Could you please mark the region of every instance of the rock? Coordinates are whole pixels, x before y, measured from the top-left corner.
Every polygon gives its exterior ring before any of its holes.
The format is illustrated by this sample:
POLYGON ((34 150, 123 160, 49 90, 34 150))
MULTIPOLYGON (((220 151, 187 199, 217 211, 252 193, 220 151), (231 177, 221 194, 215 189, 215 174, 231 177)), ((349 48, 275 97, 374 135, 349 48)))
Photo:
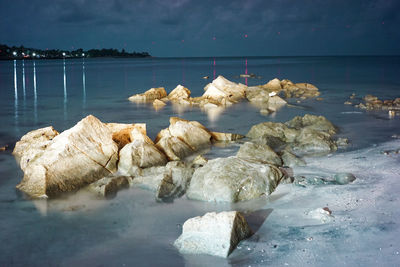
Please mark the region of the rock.
POLYGON ((307 114, 303 116, 304 117, 298 116, 294 117, 293 119, 285 123, 286 126, 293 128, 298 129, 306 127, 314 130, 327 132, 331 135, 336 133, 337 129, 331 122, 324 117, 323 116, 319 116, 307 114))
POLYGON ((334 178, 337 183, 342 185, 350 183, 356 180, 356 178, 353 174, 349 173, 338 173, 336 174, 335 174, 333 178, 334 178))
POLYGON ((169 138, 172 136, 178 138, 188 145, 193 151, 197 151, 201 149, 211 145, 211 135, 205 127, 199 123, 195 121, 189 121, 175 117, 170 117, 170 124, 168 128, 160 131, 156 138, 156 144, 163 138, 169 138))
POLYGON ((129 188, 131 177, 123 176, 108 176, 110 177, 105 177, 96 181, 96 182, 90 184, 87 188, 87 190, 95 194, 96 196, 104 198, 110 198, 115 197, 118 191, 122 189, 129 188))
POLYGON ((218 76, 213 82, 209 84, 204 88, 205 92, 202 97, 206 99, 211 99, 222 105, 226 106, 239 101, 245 97, 247 86, 242 84, 237 84, 228 80, 222 76, 218 76))
POLYGON ((0 147, 0 152, 3 152, 7 150, 8 146, 9 145, 5 145, 0 147))
POLYGON ((174 246, 178 249, 180 253, 199 254, 207 254, 222 257, 228 257, 230 253, 234 250, 240 241, 251 236, 252 232, 243 216, 238 211, 226 211, 218 213, 213 212, 207 213, 203 216, 195 217, 188 220, 183 224, 182 235, 174 242, 174 246))
POLYGON ((328 208, 328 210, 325 208, 318 208, 305 213, 307 215, 313 219, 319 220, 319 221, 323 223, 327 223, 331 221, 333 217, 331 214, 332 213, 328 208))
POLYGON ((301 154, 326 153, 337 150, 337 146, 332 139, 330 134, 322 131, 318 131, 311 128, 306 127, 306 128, 301 129, 300 134, 296 138, 295 143, 291 144, 291 147, 296 154, 301 154))
POLYGON ((179 160, 184 159, 188 156, 192 155, 195 151, 187 144, 184 141, 177 137, 171 135, 167 136, 166 133, 156 144, 157 148, 165 154, 169 160, 179 160))
POLYGON ((306 90, 314 91, 318 91, 318 88, 315 86, 309 83, 296 83, 295 86, 301 89, 306 90))
POLYGON ((157 110, 162 108, 166 105, 163 101, 156 99, 155 99, 152 104, 155 109, 157 110))
POLYGON ((133 130, 137 130, 138 131, 144 135, 146 135, 146 124, 144 123, 133 124, 113 123, 106 123, 105 125, 109 128, 112 133, 112 137, 115 143, 116 142, 120 151, 120 149, 121 149, 127 144, 133 141, 134 137, 132 132, 133 130))
POLYGON ((168 99, 172 101, 178 101, 178 102, 183 99, 183 100, 187 100, 189 99, 191 94, 190 90, 185 87, 181 85, 179 85, 173 90, 172 90, 168 96, 168 99))
POLYGON ((167 163, 167 157, 151 142, 143 140, 137 139, 132 142, 126 145, 121 149, 119 153, 119 157, 118 170, 125 174, 135 175, 136 171, 136 167, 143 168, 148 168, 148 167, 164 165, 167 163))
POLYGON ((153 101, 156 99, 161 99, 167 96, 167 94, 164 88, 162 87, 158 87, 160 88, 152 88, 145 92, 145 93, 133 95, 134 96, 129 97, 129 100, 132 102, 144 102, 153 101))
POLYGON ((369 94, 367 95, 363 98, 364 100, 364 101, 368 102, 372 102, 377 100, 379 99, 375 96, 369 94))
POLYGON ((248 200, 271 194, 277 186, 283 175, 281 171, 276 167, 249 161, 236 157, 230 157, 226 158, 219 158, 211 160, 201 168, 196 169, 193 175, 187 194, 188 198, 198 200, 206 201, 229 202, 235 202, 248 200))
MULTIPOLYGON (((24 170, 24 178, 17 188, 26 193, 32 197, 53 197, 63 192, 74 191, 82 187, 108 175, 116 171, 116 164, 118 157, 118 148, 116 143, 112 139, 112 132, 103 123, 93 116, 89 115, 71 128, 54 137, 46 146, 42 152, 38 154, 28 162, 24 170)), ((55 136, 53 130, 48 129, 49 136, 55 136)))
POLYGON ((143 169, 133 178, 132 185, 144 189, 156 192, 156 200, 168 200, 175 197, 179 197, 185 193, 187 188, 189 185, 194 170, 193 165, 179 161, 173 161, 166 164, 166 166, 154 167, 143 169))
POLYGON ((293 142, 298 134, 299 134, 299 131, 295 129, 290 128, 284 124, 283 123, 265 122, 253 126, 247 134, 246 136, 250 138, 255 139, 265 136, 274 136, 272 137, 278 138, 284 142, 293 142))
POLYGON ((194 160, 193 158, 192 164, 199 166, 203 166, 208 162, 208 158, 207 160, 203 155, 198 155, 194 160))
POLYGON ((213 142, 214 141, 235 141, 244 138, 245 136, 238 134, 229 133, 213 132, 208 132, 211 134, 213 142))
POLYGON ((349 101, 345 101, 344 104, 347 105, 352 105, 353 103, 349 101))
POLYGON ((349 144, 349 140, 346 138, 338 138, 335 142, 338 147, 345 147, 349 144))
POLYGON ((209 76, 204 76, 201 78, 205 79, 209 79, 209 76))
POLYGON ((294 154, 286 150, 283 150, 282 153, 281 157, 283 162, 283 165, 291 167, 300 166, 306 166, 306 162, 302 159, 298 157, 294 154))
POLYGON ((240 158, 245 159, 249 161, 257 161, 261 163, 271 164, 279 166, 282 166, 282 161, 280 157, 267 145, 263 144, 256 144, 251 142, 247 142, 242 145, 241 146, 236 156, 240 158))
POLYGON ((262 144, 268 145, 270 147, 274 150, 278 150, 282 147, 286 145, 286 144, 283 140, 279 138, 274 136, 270 136, 266 134, 265 135, 257 137, 258 138, 252 139, 252 141, 253 143, 262 144))
POLYGON ((281 90, 282 88, 280 80, 276 78, 272 79, 274 80, 271 80, 266 84, 262 86, 264 88, 268 90, 269 91, 273 91, 277 92, 281 90))
POLYGON ((59 134, 52 126, 39 129, 29 132, 22 137, 20 141, 17 142, 13 151, 13 154, 20 166, 24 172, 28 163, 36 158, 41 156, 45 150, 51 143, 54 138, 59 134))

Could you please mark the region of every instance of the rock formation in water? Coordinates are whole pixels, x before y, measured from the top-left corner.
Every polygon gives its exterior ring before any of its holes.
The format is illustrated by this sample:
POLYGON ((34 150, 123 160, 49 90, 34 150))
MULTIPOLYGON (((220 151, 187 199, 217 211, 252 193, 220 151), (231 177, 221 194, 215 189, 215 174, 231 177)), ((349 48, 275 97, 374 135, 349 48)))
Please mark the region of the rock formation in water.
POLYGON ((218 213, 213 212, 207 213, 203 216, 195 217, 188 220, 183 224, 182 235, 173 243, 181 253, 196 254, 207 254, 222 257, 228 257, 230 253, 234 250, 240 241, 251 236, 252 232, 243 216, 238 211, 227 211, 218 213))

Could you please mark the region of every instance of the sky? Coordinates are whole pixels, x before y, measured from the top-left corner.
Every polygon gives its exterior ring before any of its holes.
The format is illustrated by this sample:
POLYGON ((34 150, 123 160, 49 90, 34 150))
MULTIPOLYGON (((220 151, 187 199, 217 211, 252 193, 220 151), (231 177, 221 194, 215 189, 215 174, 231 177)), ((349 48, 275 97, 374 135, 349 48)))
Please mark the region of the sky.
POLYGON ((241 56, 296 56, 339 55, 400 55, 400 0, 228 0, 93 0, 0 0, 0 43, 13 45, 45 49, 110 48, 124 49, 128 51, 149 52, 152 56, 165 57, 241 56))

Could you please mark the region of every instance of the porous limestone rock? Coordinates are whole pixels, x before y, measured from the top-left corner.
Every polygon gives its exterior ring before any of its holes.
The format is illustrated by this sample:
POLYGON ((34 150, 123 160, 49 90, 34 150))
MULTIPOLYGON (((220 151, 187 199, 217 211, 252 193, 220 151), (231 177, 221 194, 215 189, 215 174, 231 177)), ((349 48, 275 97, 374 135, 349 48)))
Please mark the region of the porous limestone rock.
POLYGON ((39 129, 29 132, 22 137, 20 141, 17 142, 13 151, 13 155, 14 155, 22 170, 24 171, 26 167, 29 162, 35 159, 35 157, 40 157, 46 148, 59 133, 51 126, 39 129))
POLYGON ((235 202, 248 200, 271 194, 277 186, 283 175, 281 171, 276 167, 272 165, 268 165, 257 162, 251 162, 247 160, 236 157, 230 157, 226 158, 219 158, 211 160, 201 168, 196 169, 193 175, 187 194, 188 198, 198 200, 206 201, 229 202, 235 202))
POLYGON ((161 87, 157 88, 152 88, 145 92, 146 93, 138 94, 134 95, 128 98, 131 102, 144 102, 153 101, 156 99, 161 99, 167 96, 167 92, 165 91, 164 87, 161 87))
POLYGON ((138 131, 144 135, 146 135, 146 124, 144 123, 131 124, 117 123, 105 123, 105 125, 109 128, 112 133, 112 137, 114 141, 118 144, 118 148, 121 149, 127 144, 133 141, 133 130, 137 130, 138 131))
POLYGON ((90 114, 71 128, 54 137, 47 145, 43 152, 37 155, 29 161, 24 170, 24 178, 17 188, 33 197, 52 197, 63 192, 74 191, 82 187, 108 175, 116 171, 116 164, 118 157, 118 149, 117 145, 112 138, 112 132, 99 120, 90 114))
POLYGON ((262 163, 272 164, 275 165, 280 166, 282 165, 282 161, 280 157, 267 145, 263 144, 258 144, 250 142, 247 142, 242 145, 237 153, 237 157, 251 161, 256 161, 262 163))
POLYGON ((186 221, 183 225, 182 230, 182 235, 173 243, 181 253, 196 254, 207 254, 222 257, 228 257, 230 253, 234 250, 240 241, 251 236, 252 232, 243 216, 238 211, 226 211, 218 213, 211 212, 204 215, 192 218, 186 221))

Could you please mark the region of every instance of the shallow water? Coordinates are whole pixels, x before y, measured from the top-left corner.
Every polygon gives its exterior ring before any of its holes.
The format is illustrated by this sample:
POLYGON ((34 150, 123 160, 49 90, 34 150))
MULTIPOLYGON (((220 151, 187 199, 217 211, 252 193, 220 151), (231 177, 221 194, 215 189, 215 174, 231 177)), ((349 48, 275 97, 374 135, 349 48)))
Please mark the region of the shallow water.
MULTIPOLYGON (((253 124, 265 121, 286 121, 294 116, 308 113, 323 115, 340 127, 339 136, 350 138, 351 146, 331 156, 307 159, 309 166, 305 169, 295 169, 296 174, 317 172, 327 175, 340 171, 353 172, 358 178, 354 184, 343 186, 320 186, 301 188, 291 185, 281 185, 270 197, 233 205, 189 201, 184 197, 171 203, 156 203, 151 192, 133 189, 120 192, 115 199, 107 201, 89 199, 83 195, 44 202, 26 200, 14 188, 24 175, 15 162, 10 151, 0 152, 0 218, 0 265, 87 265, 91 266, 156 265, 174 266, 217 265, 253 266, 258 265, 337 265, 336 258, 342 265, 375 265, 394 266, 400 262, 399 247, 394 238, 400 234, 398 204, 400 163, 398 155, 385 156, 380 151, 400 148, 399 141, 390 136, 400 133, 400 117, 390 119, 386 112, 367 112, 343 104, 352 92, 360 96, 370 93, 382 98, 400 97, 400 57, 277 57, 271 58, 104 59, 23 61, 0 61, 0 118, 4 126, 0 130, 0 147, 7 144, 11 147, 25 132, 52 124, 59 132, 69 128, 86 115, 93 114, 104 122, 146 122, 149 136, 154 138, 159 130, 168 126, 170 116, 178 116, 191 120, 196 120, 213 130, 245 134, 253 124), (314 84, 320 89, 323 100, 290 101, 295 107, 285 107, 274 114, 264 116, 248 103, 237 104, 217 114, 207 114, 196 108, 185 110, 169 105, 156 112, 151 105, 137 105, 126 100, 130 95, 144 91, 152 87, 164 86, 168 92, 180 84, 189 88, 194 96, 200 96, 205 85, 219 74, 230 80, 251 85, 263 84, 275 77, 314 84), (208 256, 182 256, 171 245, 181 232, 181 226, 186 219, 214 210, 218 210, 237 209, 251 212, 247 215, 256 235, 241 244, 227 260, 208 256), (330 206, 336 219, 325 225, 303 216, 305 211, 324 206, 330 206), (240 73, 255 73, 260 78, 252 79, 238 78, 240 73), (208 81, 201 78, 209 75, 208 81)), ((235 154, 238 146, 221 148, 215 147, 206 155, 210 158, 235 154)))

